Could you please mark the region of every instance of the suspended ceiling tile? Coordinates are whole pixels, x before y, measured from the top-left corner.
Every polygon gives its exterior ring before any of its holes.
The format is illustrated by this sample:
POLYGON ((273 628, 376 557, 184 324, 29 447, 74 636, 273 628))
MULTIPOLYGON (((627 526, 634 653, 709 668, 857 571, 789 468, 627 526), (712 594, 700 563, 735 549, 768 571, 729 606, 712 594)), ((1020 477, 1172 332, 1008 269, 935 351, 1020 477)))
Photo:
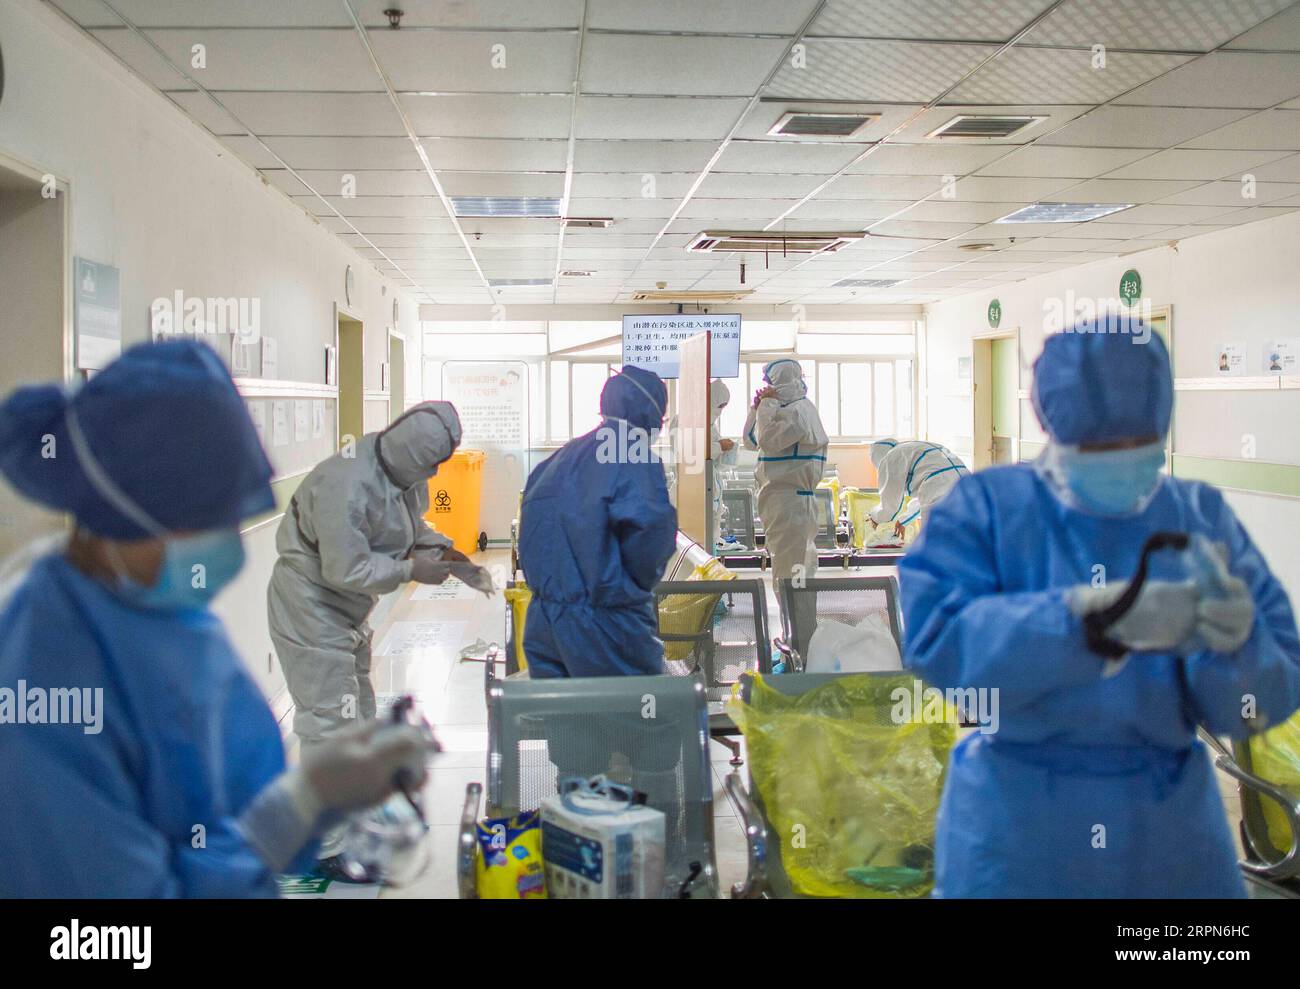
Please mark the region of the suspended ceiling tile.
POLYGON ((904 4, 896 0, 830 0, 812 26, 810 35, 848 36, 870 38, 941 39, 995 42, 1004 42, 1010 39, 1050 5, 1050 0, 998 0, 997 4, 982 0, 912 0, 904 4))
MULTIPOLYGON (((323 195, 342 195, 347 187, 358 196, 425 196, 434 194, 434 189, 426 172, 421 168, 401 169, 357 169, 350 171, 335 169, 297 169, 301 179, 323 195)), ((295 186, 293 179, 281 169, 268 169, 264 172, 272 180, 296 194, 307 190, 295 186)))
POLYGON ((714 171, 705 178, 695 193, 695 197, 727 200, 763 198, 796 200, 805 196, 822 180, 820 176, 791 174, 779 175, 726 173, 714 171))
POLYGON ((733 142, 729 144, 713 167, 715 171, 827 175, 836 173, 864 152, 864 147, 856 145, 796 143, 773 141, 733 142))
POLYGON ((717 143, 706 141, 641 141, 578 140, 575 146, 574 171, 589 172, 626 172, 648 174, 667 172, 701 172, 717 148, 717 143))
POLYGON ((361 196, 348 198, 326 194, 324 204, 316 195, 295 195, 293 199, 311 212, 324 215, 332 215, 333 209, 348 217, 379 216, 441 218, 447 225, 447 232, 453 232, 446 211, 438 198, 434 195, 397 197, 387 196, 361 196))
MULTIPOLYGON (((404 136, 405 131, 389 97, 383 93, 255 93, 226 91, 214 94, 243 125, 257 135, 303 136, 314 135, 345 136, 404 136)), ((173 98, 198 118, 213 104, 202 93, 176 93, 173 98)), ((244 133, 241 128, 232 133, 244 133)))
POLYGON ((588 8, 588 29, 643 32, 682 32, 736 34, 791 34, 799 28, 816 5, 815 0, 716 0, 703 4, 695 0, 657 0, 654 4, 640 0, 601 0, 588 8))
POLYGON ((786 40, 617 34, 589 34, 584 46, 582 84, 584 92, 616 94, 750 96, 758 89, 787 47, 786 40))
MULTIPOLYGON (((1051 201, 1068 203, 1135 204, 1151 202, 1192 188, 1196 183, 1192 181, 1121 179, 1110 179, 1106 178, 1084 181, 1056 191, 1050 197, 1051 201)), ((1127 216, 1122 222, 1139 222, 1127 216)))
POLYGON ((1003 53, 980 69, 950 95, 950 99, 974 103, 1017 103, 1068 104, 1101 103, 1114 98, 1188 61, 1188 56, 1165 54, 1109 52, 1103 69, 1095 67, 1091 51, 1017 47, 1003 53))
POLYGON ((1231 41, 1226 47, 1230 49, 1273 50, 1300 51, 1300 6, 1293 5, 1285 10, 1231 41))
POLYGON ((1019 149, 985 166, 978 173, 982 176, 1011 176, 1069 178, 1092 178, 1128 164, 1151 153, 1144 149, 1084 148, 1035 145, 1019 149))
MULTIPOLYGON (((420 27, 465 28, 521 28, 576 29, 581 24, 583 0, 530 0, 522 4, 515 0, 474 0, 468 3, 457 0, 402 0, 397 4, 406 14, 401 20, 402 30, 420 27)), ((393 0, 349 0, 363 24, 377 33, 390 31, 389 22, 383 11, 394 6, 393 0)))
POLYGON ((953 222, 988 223, 1028 203, 1001 203, 965 202, 935 198, 918 203, 903 214, 903 218, 909 220, 953 222))
POLYGON ((266 30, 206 29, 200 31, 165 29, 146 32, 174 64, 183 68, 203 87, 214 90, 327 91, 381 91, 383 86, 356 34, 347 30, 280 29, 266 30), (205 67, 193 67, 193 45, 204 45, 205 67))
POLYGON ((995 50, 992 46, 965 44, 926 44, 912 42, 811 39, 806 42, 806 62, 800 65, 785 62, 768 89, 772 96, 784 98, 925 103, 939 97, 995 50))
MULTIPOLYGON (((291 137, 268 137, 264 143, 290 166, 296 169, 417 169, 421 163, 409 140, 405 138, 291 137)), ((227 139, 229 143, 238 139, 227 139)))
POLYGON ((1207 52, 1242 34, 1287 6, 1292 0, 1142 0, 1141 4, 1127 0, 1071 0, 1050 14, 1024 39, 1031 44, 1091 47, 1100 43, 1108 48, 1207 52))
POLYGON ((1061 190, 1069 187, 1075 180, 1049 177, 999 177, 969 176, 956 181, 954 199, 967 201, 1015 203, 1025 201, 1031 202, 1050 197, 1061 190))
POLYGON ((1239 176, 1255 167, 1284 157, 1280 152, 1169 149, 1162 151, 1114 171, 1106 177, 1112 179, 1186 179, 1209 180, 1239 176))
POLYGON ((908 213, 896 219, 884 221, 871 227, 872 234, 876 236, 902 237, 938 241, 945 240, 962 235, 977 226, 977 222, 941 222, 913 220, 908 213))
POLYGON ((164 94, 196 122, 217 136, 246 135, 249 129, 228 112, 203 93, 196 90, 188 91, 168 91, 164 94))
MULTIPOLYGON (((1219 207, 1178 206, 1146 204, 1114 214, 1116 222, 1142 224, 1154 224, 1163 223, 1171 226, 1192 223, 1219 215, 1224 211, 1219 207)), ((1107 222, 1107 216, 1091 222, 1102 224, 1107 222)))
POLYGON ((193 89, 193 84, 187 81, 177 68, 160 55, 144 40, 134 33, 124 29, 116 30, 91 30, 91 34, 148 83, 162 90, 193 89))
POLYGON ((417 135, 445 137, 490 137, 567 139, 569 134, 572 100, 568 95, 486 94, 443 94, 439 95, 401 94, 399 100, 417 135))
POLYGON ((868 175, 852 175, 846 174, 835 179, 817 196, 817 200, 918 200, 941 192, 943 185, 940 176, 868 175))
MULTIPOLYGON (((194 28, 351 27, 352 23, 342 5, 334 0, 296 0, 292 3, 269 3, 264 0, 221 0, 220 4, 205 0, 113 0, 111 6, 139 28, 162 27, 194 28)), ((57 0, 56 4, 83 26, 119 26, 122 22, 102 0, 57 0)))
POLYGON ((376 56, 399 92, 474 92, 571 93, 576 69, 577 39, 575 34, 552 32, 468 32, 376 31, 369 34, 376 56))
POLYGON ((1258 181, 1300 182, 1300 154, 1286 157, 1255 169, 1253 173, 1258 181))
POLYGON ((1220 51, 1203 56, 1124 96, 1116 102, 1123 104, 1170 107, 1211 107, 1263 109, 1300 95, 1300 54, 1284 53, 1249 53, 1220 51))
POLYGON ((740 117, 747 105, 747 100, 739 98, 702 98, 608 97, 583 95, 578 102, 575 134, 578 138, 601 139, 691 139, 720 141, 740 117))
POLYGON ((571 195, 586 198, 662 198, 678 201, 685 195, 698 177, 698 171, 685 172, 661 172, 648 175, 638 172, 581 172, 573 174, 571 195))
POLYGON ((440 173, 439 177, 447 196, 487 196, 559 198, 563 195, 563 175, 558 172, 544 174, 499 172, 495 173, 455 172, 448 171, 440 173))
POLYGON ((878 144, 866 158, 849 166, 846 170, 849 174, 962 176, 1006 154, 1009 149, 1003 146, 970 146, 954 144, 948 146, 900 144, 878 144))
POLYGON ((1097 109, 1042 138, 1040 143, 1045 145, 1135 148, 1165 148, 1180 144, 1249 115, 1249 110, 1159 107, 1104 106, 1097 109))
POLYGON ((1189 148, 1213 148, 1300 151, 1300 110, 1275 109, 1259 112, 1203 135, 1188 143, 1189 148))
POLYGON ((555 140, 503 140, 460 138, 423 138, 421 142, 434 169, 441 171, 445 169, 479 171, 564 171, 567 159, 567 142, 555 140))

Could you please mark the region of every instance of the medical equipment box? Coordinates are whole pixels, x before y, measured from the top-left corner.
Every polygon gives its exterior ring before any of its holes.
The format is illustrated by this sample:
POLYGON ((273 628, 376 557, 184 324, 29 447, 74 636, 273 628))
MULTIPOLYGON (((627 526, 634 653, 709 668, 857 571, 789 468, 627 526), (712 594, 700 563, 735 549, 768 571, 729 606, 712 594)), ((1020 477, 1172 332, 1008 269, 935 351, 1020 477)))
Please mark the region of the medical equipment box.
POLYGON ((665 818, 663 812, 641 805, 613 802, 600 795, 574 793, 547 798, 541 805, 542 847, 548 897, 555 899, 655 899, 664 897, 665 871, 665 818))

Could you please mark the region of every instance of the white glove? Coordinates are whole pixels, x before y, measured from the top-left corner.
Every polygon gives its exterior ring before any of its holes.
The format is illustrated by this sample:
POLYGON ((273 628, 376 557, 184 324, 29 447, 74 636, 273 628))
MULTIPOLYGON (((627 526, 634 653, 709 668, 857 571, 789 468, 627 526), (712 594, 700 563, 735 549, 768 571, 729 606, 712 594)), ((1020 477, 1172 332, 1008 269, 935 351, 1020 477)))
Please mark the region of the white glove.
MULTIPOLYGON (((1193 581, 1147 580, 1134 604, 1106 633, 1109 637, 1138 652, 1176 652, 1193 637, 1197 623, 1198 591, 1193 581)), ((1124 592, 1128 585, 1128 581, 1115 581, 1101 587, 1079 585, 1069 591, 1068 600, 1071 610, 1080 617, 1103 610, 1115 602, 1124 592)))
POLYGON ((1205 597, 1197 604, 1195 630, 1196 636, 1209 649, 1215 652, 1227 654, 1234 653, 1242 647, 1250 636, 1254 624, 1255 610, 1253 599, 1245 582, 1237 577, 1229 575, 1221 580, 1223 596, 1205 597))
POLYGON ((399 771, 407 769, 412 786, 421 786, 426 776, 425 760, 434 750, 426 734, 413 725, 368 721, 353 727, 304 753, 300 769, 306 797, 311 798, 323 809, 343 812, 371 807, 380 803, 396 790, 395 778, 399 771))

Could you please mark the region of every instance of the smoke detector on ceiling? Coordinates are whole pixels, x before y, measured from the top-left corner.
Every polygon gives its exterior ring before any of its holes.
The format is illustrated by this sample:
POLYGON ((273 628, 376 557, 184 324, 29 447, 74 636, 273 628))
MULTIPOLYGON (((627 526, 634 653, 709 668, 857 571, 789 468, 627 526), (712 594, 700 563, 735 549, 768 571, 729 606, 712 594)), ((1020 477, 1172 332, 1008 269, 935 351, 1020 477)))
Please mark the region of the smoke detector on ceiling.
POLYGON ((958 115, 925 136, 928 138, 951 140, 1002 139, 1011 136, 1047 118, 1040 115, 958 115))
POLYGON ((856 112, 816 112, 788 111, 768 130, 768 136, 781 137, 835 138, 842 139, 851 138, 864 128, 879 119, 879 114, 856 112))

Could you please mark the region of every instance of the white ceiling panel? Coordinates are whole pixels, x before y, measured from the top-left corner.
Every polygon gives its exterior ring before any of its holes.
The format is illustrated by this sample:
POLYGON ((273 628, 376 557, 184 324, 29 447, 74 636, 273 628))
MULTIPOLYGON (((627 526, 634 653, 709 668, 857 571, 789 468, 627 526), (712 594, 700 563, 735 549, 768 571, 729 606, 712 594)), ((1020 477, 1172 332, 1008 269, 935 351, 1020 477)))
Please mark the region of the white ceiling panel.
POLYGON ((1188 143, 1189 148, 1221 148, 1300 151, 1300 110, 1275 109, 1257 113, 1203 135, 1188 143))
POLYGON ((1027 203, 1001 203, 965 202, 936 198, 918 203, 904 213, 902 219, 928 221, 982 223, 990 222, 1027 203))
POLYGON ((614 217, 615 219, 627 217, 646 217, 666 220, 676 206, 675 202, 664 198, 652 199, 633 198, 625 199, 591 199, 574 197, 570 200, 569 213, 574 216, 593 217, 614 217))
POLYGON ((999 177, 969 176, 956 181, 954 199, 978 202, 1003 202, 1008 203, 1031 202, 1050 197, 1059 191, 1070 186, 1076 180, 1047 177, 999 177))
POLYGON ((1068 178, 1092 178, 1128 164, 1149 154, 1149 149, 1133 149, 1057 147, 1036 145, 1020 148, 979 170, 980 176, 1010 176, 1068 178))
POLYGON ((146 32, 174 64, 184 68, 200 85, 212 90, 357 91, 380 91, 383 86, 355 32, 344 30, 279 29, 267 30, 204 29, 201 39, 193 30, 164 29, 146 32), (206 68, 191 67, 191 47, 196 44, 205 45, 206 68))
MULTIPOLYGON (((347 172, 340 170, 298 170, 304 182, 323 195, 341 195, 345 190, 345 177, 351 175, 355 181, 356 196, 427 196, 435 193, 427 174, 421 168, 404 170, 358 170, 347 172)), ((262 172, 269 180, 295 196, 308 191, 282 168, 267 168, 262 172)))
POLYGON ((1209 51, 1241 34, 1286 7, 1293 0, 1140 0, 1069 0, 1033 29, 1025 39, 1027 43, 1088 48, 1099 43, 1110 49, 1136 49, 1166 51, 1209 51))
POLYGON ((882 222, 871 226, 872 235, 881 236, 913 238, 940 241, 960 236, 979 224, 975 222, 936 222, 911 220, 910 212, 899 218, 882 222))
POLYGON ((439 95, 401 94, 399 99, 417 135, 447 137, 492 137, 568 139, 572 99, 566 96, 503 94, 443 94, 439 95))
POLYGON ((1108 52, 1104 71, 1094 67, 1092 51, 1017 47, 1001 53, 998 58, 984 66, 952 93, 949 99, 975 103, 1023 103, 1064 104, 1098 103, 1112 99, 1186 62, 1189 56, 1165 54, 1108 52))
MULTIPOLYGON (((342 136, 405 136, 405 131, 387 93, 341 93, 291 92, 257 93, 229 91, 214 94, 231 113, 256 135, 302 136, 317 135, 342 136)), ((209 108, 216 109, 208 98, 200 93, 176 93, 172 97, 200 120, 209 108)), ((244 133, 242 129, 217 133, 244 133)))
POLYGON ((564 93, 572 90, 576 66, 577 38, 573 33, 507 32, 372 31, 369 36, 376 55, 398 91, 410 92, 475 92, 564 93))
POLYGON ((824 179, 820 176, 791 174, 783 175, 725 173, 713 171, 704 179, 696 193, 696 198, 727 199, 746 199, 759 198, 797 200, 806 195, 824 179))
POLYGON ((575 134, 579 139, 691 139, 720 141, 740 117, 748 102, 741 98, 689 98, 605 97, 584 95, 579 99, 575 134))
MULTIPOLYGON (((1190 224, 1222 214, 1224 210, 1220 207, 1153 205, 1142 205, 1114 214, 1115 222, 1138 224, 1162 224, 1175 225, 1190 224)), ((1090 222, 1104 225, 1109 218, 1103 217, 1090 222)))
POLYGON ((861 161, 850 165, 846 171, 851 174, 919 176, 923 175, 942 176, 947 175, 960 176, 976 170, 988 163, 1007 154, 1008 147, 982 145, 974 146, 960 145, 955 143, 944 146, 933 144, 918 145, 906 144, 879 144, 861 161))
POLYGON ((943 186, 940 176, 866 175, 846 174, 835 179, 818 195, 817 200, 881 200, 908 201, 921 199, 940 192, 943 186))
POLYGON ((1300 154, 1289 156, 1254 170, 1253 173, 1258 181, 1300 182, 1300 154))
POLYGON ((912 0, 904 4, 896 0, 830 0, 808 34, 867 38, 942 39, 995 42, 1006 42, 1050 5, 1050 0, 998 0, 997 4, 982 0, 912 0))
MULTIPOLYGON (((396 5, 406 13, 401 22, 403 30, 421 27, 518 29, 527 28, 563 28, 576 29, 581 23, 583 0, 530 0, 522 4, 515 0, 474 0, 470 3, 459 0, 402 0, 396 5)), ((389 31, 389 22, 383 11, 394 6, 393 0, 348 0, 365 26, 375 28, 377 33, 389 31)))
POLYGON ((180 91, 167 91, 165 95, 197 122, 217 136, 242 135, 247 133, 247 128, 228 112, 217 105, 206 95, 196 90, 180 91))
POLYGON ((573 174, 571 195, 586 198, 610 198, 617 199, 641 197, 647 189, 655 194, 648 198, 665 198, 677 202, 686 194, 698 176, 697 171, 685 172, 663 172, 650 174, 648 178, 642 172, 604 172, 592 173, 582 172, 573 174))
POLYGON ((1278 53, 1249 53, 1220 51, 1201 57, 1122 97, 1117 102, 1127 105, 1183 107, 1267 108, 1300 95, 1300 54, 1278 53))
POLYGON ((574 171, 589 172, 632 172, 646 174, 665 172, 701 172, 717 148, 717 143, 705 141, 640 141, 579 140, 575 144, 574 171))
POLYGON ((1113 179, 1187 179, 1208 180, 1239 176, 1243 173, 1284 156, 1282 152, 1171 149, 1159 152, 1111 172, 1106 178, 1113 179))
POLYGON ((592 34, 587 37, 584 50, 582 84, 585 92, 615 94, 750 96, 757 90, 788 46, 786 40, 614 34, 592 34))
POLYGON ((657 0, 654 4, 640 0, 599 0, 588 8, 588 29, 645 32, 678 32, 740 34, 791 34, 799 28, 816 5, 816 0, 715 0, 702 4, 696 0, 657 0))
POLYGON ((497 171, 564 171, 567 159, 567 142, 544 140, 502 140, 455 138, 422 138, 421 142, 434 168, 438 170, 497 171))
MULTIPOLYGON (((272 137, 265 139, 265 143, 290 166, 296 169, 417 169, 422 165, 408 138, 355 137, 272 137)), ((233 145, 238 139, 230 139, 226 143, 233 145)))
POLYGON ((732 141, 713 168, 718 171, 826 175, 834 174, 863 153, 865 147, 858 145, 799 143, 769 141, 739 142, 732 141))
POLYGON ((162 90, 194 88, 165 58, 161 56, 144 40, 134 33, 124 29, 112 30, 94 30, 89 32, 147 82, 162 90))
POLYGON ((449 172, 440 173, 440 180, 448 196, 477 196, 536 197, 559 198, 563 195, 563 175, 557 172, 544 174, 528 173, 497 173, 449 172))
POLYGON ((1296 207, 1281 207, 1271 206, 1259 206, 1218 213, 1212 217, 1213 222, 1236 225, 1270 219, 1296 211, 1296 207))
POLYGON ((699 196, 693 198, 683 206, 679 216, 683 217, 718 218, 741 217, 766 217, 764 224, 794 206, 798 199, 793 198, 761 198, 756 194, 737 198, 703 198, 699 196))
POLYGON ((361 196, 349 198, 325 194, 326 205, 315 195, 294 195, 294 200, 313 213, 332 215, 331 207, 347 217, 419 217, 443 219, 447 226, 446 232, 453 233, 453 228, 440 199, 433 195, 421 196, 361 196))
POLYGON ((221 139, 223 144, 238 157, 253 167, 259 169, 280 167, 282 163, 258 141, 250 137, 228 136, 221 139))
MULTIPOLYGON (((1192 188, 1196 183, 1191 181, 1121 179, 1096 179, 1078 183, 1051 193, 1051 201, 1070 203, 1137 204, 1151 202, 1192 188)), ((1126 215, 1122 222, 1141 222, 1126 215)))
POLYGON ((1300 5, 1292 4, 1289 8, 1235 39, 1226 46, 1231 49, 1236 48, 1256 50, 1275 50, 1300 51, 1300 5))
POLYGON ((783 98, 924 103, 937 98, 960 80, 983 59, 997 50, 990 46, 969 44, 926 44, 909 42, 814 39, 806 42, 806 62, 800 65, 785 62, 770 86, 770 94, 783 98))
MULTIPOLYGON (((138 27, 210 28, 215 27, 350 27, 352 23, 339 0, 295 0, 291 3, 269 3, 264 0, 221 0, 220 4, 208 0, 111 0, 112 7, 138 27)), ((117 26, 122 23, 102 0, 56 0, 55 4, 85 27, 117 26)))
POLYGON ((1177 145, 1249 115, 1247 110, 1127 107, 1104 106, 1041 138, 1041 144, 1048 145, 1134 148, 1165 148, 1177 145))

